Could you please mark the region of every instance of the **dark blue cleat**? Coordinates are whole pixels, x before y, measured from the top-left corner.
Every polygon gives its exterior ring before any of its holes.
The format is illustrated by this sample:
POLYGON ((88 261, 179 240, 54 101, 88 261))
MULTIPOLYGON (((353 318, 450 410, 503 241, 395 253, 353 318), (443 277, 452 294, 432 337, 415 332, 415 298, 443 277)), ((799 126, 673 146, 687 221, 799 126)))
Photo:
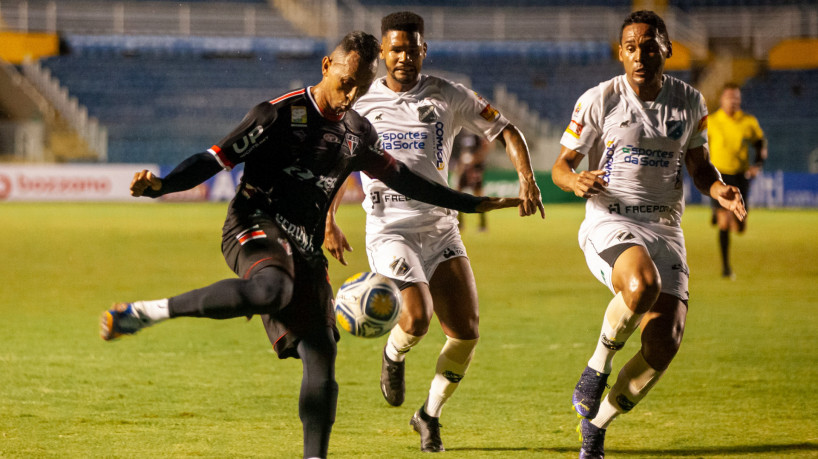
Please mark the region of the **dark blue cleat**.
POLYGON ((604 459, 604 443, 606 430, 595 426, 588 419, 582 418, 577 430, 580 434, 580 438, 582 445, 579 456, 580 459, 604 459))
POLYGON ((598 372, 587 366, 581 376, 574 390, 572 397, 572 401, 573 407, 579 416, 590 419, 594 418, 598 412, 604 390, 607 386, 607 379, 609 375, 598 372))

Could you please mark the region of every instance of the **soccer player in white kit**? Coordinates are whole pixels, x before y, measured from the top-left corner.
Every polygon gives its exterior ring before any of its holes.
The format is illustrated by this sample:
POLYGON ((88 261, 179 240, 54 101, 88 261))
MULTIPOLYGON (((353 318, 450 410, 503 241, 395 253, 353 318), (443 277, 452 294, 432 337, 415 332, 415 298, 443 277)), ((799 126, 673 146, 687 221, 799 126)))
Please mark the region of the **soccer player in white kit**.
POLYGON ((626 72, 583 93, 576 105, 572 119, 561 140, 562 147, 552 171, 553 182, 562 189, 587 199, 585 219, 579 229, 579 242, 591 272, 615 294, 606 309, 596 349, 577 383, 572 398, 573 407, 582 418, 579 428, 582 438, 581 458, 604 458, 604 438, 607 427, 617 415, 630 411, 656 383, 680 348, 688 305, 688 269, 683 235, 680 225, 684 207, 681 171, 685 165, 697 188, 718 201, 742 220, 746 214, 741 194, 736 187, 725 185, 709 158, 706 142, 706 105, 700 93, 686 83, 663 74, 665 61, 673 52, 665 24, 653 11, 637 11, 626 17, 620 32, 619 58, 626 72), (637 327, 641 327, 641 349, 623 366, 605 399, 601 400, 615 354, 637 327), (586 155, 590 170, 578 173, 575 169, 586 155))
MULTIPOLYGON (((404 402, 404 355, 427 334, 433 312, 437 315, 447 339, 439 357, 427 400, 409 421, 421 437, 421 450, 428 452, 443 451, 438 422, 442 407, 466 373, 478 340, 478 300, 474 276, 459 232, 456 212, 411 200, 387 187, 383 182, 361 175, 366 196, 363 205, 367 213, 366 244, 371 269, 394 279, 402 291, 403 309, 399 323, 392 331, 384 350, 381 383, 382 392, 389 405, 398 406, 404 402)), ((520 216, 545 213, 530 161, 529 152, 522 134, 485 100, 462 85, 420 73, 427 46, 423 39, 423 18, 411 12, 397 12, 382 18, 382 54, 388 75, 374 81, 368 93, 360 98, 353 108, 371 121, 379 133, 384 150, 405 163, 411 170, 428 179, 445 185, 448 181, 448 167, 454 138, 462 128, 502 142, 520 177, 520 216)), ((344 263, 343 251, 349 247, 330 211, 325 244, 330 253, 344 263)))

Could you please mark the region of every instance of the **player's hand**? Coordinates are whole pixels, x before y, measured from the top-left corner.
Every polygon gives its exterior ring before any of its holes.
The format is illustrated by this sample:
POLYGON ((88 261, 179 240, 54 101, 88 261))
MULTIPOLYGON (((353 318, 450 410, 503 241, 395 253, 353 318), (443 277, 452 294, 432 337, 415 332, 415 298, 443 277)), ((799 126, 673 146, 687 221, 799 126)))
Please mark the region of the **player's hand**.
POLYGON ((595 170, 593 171, 583 171, 577 174, 575 182, 572 187, 575 194, 579 197, 586 199, 599 194, 608 186, 603 177, 607 173, 602 170, 595 170))
POLYGON ((540 189, 533 179, 529 181, 523 179, 520 183, 520 190, 519 197, 522 201, 518 207, 520 216, 527 216, 535 214, 538 209, 542 219, 546 217, 545 216, 540 189))
POLYGON ((478 213, 482 213, 504 208, 515 207, 519 206, 524 201, 519 198, 508 198, 486 197, 474 210, 478 213))
POLYGON ((347 263, 344 257, 344 251, 353 251, 340 227, 337 224, 328 222, 325 231, 325 236, 324 245, 328 252, 342 264, 347 267, 347 263))
POLYGON ((760 174, 761 170, 761 166, 754 165, 749 167, 749 169, 745 172, 745 176, 748 180, 752 180, 753 179, 760 174))
POLYGON ((139 197, 143 195, 145 190, 149 187, 155 191, 160 191, 162 184, 161 179, 157 177, 150 171, 146 170, 141 171, 136 173, 135 174, 130 187, 131 195, 135 197, 139 197))
POLYGON ((711 194, 716 198, 721 206, 731 212, 737 217, 739 221, 743 221, 747 214, 743 198, 738 188, 734 186, 726 185, 717 182, 718 186, 711 194))

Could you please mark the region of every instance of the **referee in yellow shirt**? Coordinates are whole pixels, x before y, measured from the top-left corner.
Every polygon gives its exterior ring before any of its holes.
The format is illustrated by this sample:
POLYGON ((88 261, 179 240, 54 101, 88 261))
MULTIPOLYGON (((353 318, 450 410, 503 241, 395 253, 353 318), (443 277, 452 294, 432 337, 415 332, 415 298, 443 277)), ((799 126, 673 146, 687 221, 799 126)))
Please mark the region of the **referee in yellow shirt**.
MULTIPOLYGON (((736 83, 729 83, 724 86, 720 98, 720 109, 708 117, 708 142, 712 162, 720 172, 725 183, 738 187, 746 200, 749 195, 750 181, 760 172, 767 155, 767 146, 763 131, 755 117, 741 110, 741 89, 736 83), (751 145, 755 151, 755 158, 751 164, 749 156, 749 150, 751 145)), ((729 259, 730 230, 741 233, 745 230, 747 219, 740 221, 729 211, 721 207, 717 201, 713 200, 713 223, 719 226, 719 243, 723 267, 722 276, 731 279, 735 277, 729 259)))

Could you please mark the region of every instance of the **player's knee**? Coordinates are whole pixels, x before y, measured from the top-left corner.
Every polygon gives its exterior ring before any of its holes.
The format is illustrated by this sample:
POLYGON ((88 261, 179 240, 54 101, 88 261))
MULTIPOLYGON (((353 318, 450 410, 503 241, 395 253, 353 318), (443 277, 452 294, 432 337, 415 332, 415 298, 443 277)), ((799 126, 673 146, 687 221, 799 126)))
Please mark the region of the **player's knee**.
POLYGON ((637 313, 645 313, 654 305, 661 292, 661 280, 657 272, 650 272, 641 273, 631 276, 623 292, 623 296, 630 309, 637 313))
POLYGON ((407 328, 406 333, 416 336, 424 336, 428 331, 431 318, 427 316, 411 316, 407 322, 407 328))
POLYGON ((248 280, 248 287, 246 290, 246 301, 256 309, 266 312, 274 312, 286 306, 292 300, 293 286, 293 280, 288 274, 277 268, 273 267, 269 267, 261 270, 248 280))

